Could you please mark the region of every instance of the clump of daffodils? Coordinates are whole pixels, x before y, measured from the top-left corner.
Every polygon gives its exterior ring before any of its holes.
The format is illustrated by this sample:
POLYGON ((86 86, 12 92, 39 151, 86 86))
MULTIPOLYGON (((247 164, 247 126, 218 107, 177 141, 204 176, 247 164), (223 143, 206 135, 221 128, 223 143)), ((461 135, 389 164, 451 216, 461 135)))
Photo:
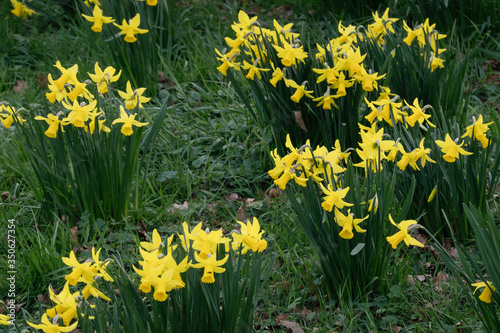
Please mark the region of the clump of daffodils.
MULTIPOLYGON (((100 2, 96 0, 86 0, 85 3, 90 8, 91 2, 94 6, 91 15, 81 14, 85 19, 93 24, 91 28, 94 32, 102 32, 103 24, 108 24, 112 23, 120 30, 118 35, 125 35, 124 40, 129 43, 133 43, 137 41, 136 34, 145 34, 149 32, 149 30, 140 28, 141 20, 140 14, 138 13, 132 18, 128 19, 128 20, 124 18, 121 25, 115 23, 115 18, 109 16, 105 16, 102 11, 100 2)), ((147 3, 150 6, 156 6, 158 1, 154 0, 148 0, 147 3)))
POLYGON ((191 230, 186 222, 183 223, 183 233, 177 235, 181 242, 183 252, 177 249, 177 245, 172 245, 174 235, 170 236, 164 243, 157 230, 153 231, 152 242, 141 242, 140 252, 142 259, 139 263, 141 268, 134 267, 135 272, 142 278, 138 289, 147 294, 154 288, 153 298, 158 301, 164 301, 168 298, 168 294, 171 290, 187 287, 180 274, 190 269, 204 269, 200 282, 210 284, 215 282, 215 275, 226 272, 224 266, 229 257, 228 253, 222 258, 218 258, 219 246, 223 246, 226 251, 240 251, 242 255, 248 251, 261 252, 267 248, 267 242, 262 238, 264 231, 260 229, 259 221, 254 217, 252 222, 245 223, 238 221, 241 230, 233 232, 230 239, 223 235, 222 229, 216 230, 203 229, 201 222, 191 230), (180 255, 183 260, 175 261, 180 255), (192 250, 194 255, 189 257, 192 250))
MULTIPOLYGON (((95 97, 95 92, 103 97, 108 94, 112 83, 119 79, 121 72, 110 66, 101 69, 98 63, 95 64, 95 73, 88 73, 89 79, 82 81, 78 78, 78 65, 74 65, 68 68, 63 67, 58 60, 55 66, 62 74, 55 80, 50 73, 48 74, 49 90, 46 94, 48 101, 56 105, 58 112, 50 113, 45 116, 37 116, 33 119, 46 122, 48 127, 44 134, 53 140, 69 126, 82 129, 91 135, 95 132, 110 133, 111 129, 107 122, 107 116, 103 109, 98 106, 98 101, 95 97)), ((110 125, 121 124, 121 133, 126 136, 133 135, 133 126, 141 127, 149 124, 135 120, 137 113, 129 114, 125 109, 130 110, 143 108, 143 104, 151 99, 144 96, 145 88, 132 89, 130 82, 127 83, 125 92, 117 91, 123 99, 123 105, 119 105, 119 117, 115 117, 110 125)), ((3 125, 8 128, 12 123, 12 118, 16 113, 12 106, 1 105, 0 115, 3 125)), ((24 120, 18 116, 18 120, 21 124, 24 120)))
POLYGON ((77 259, 73 251, 71 251, 69 257, 62 257, 62 261, 73 270, 65 276, 66 282, 62 290, 57 295, 50 286, 49 291, 50 299, 54 302, 55 306, 45 311, 42 316, 40 324, 28 323, 31 327, 47 332, 69 332, 75 329, 78 324, 78 314, 82 301, 89 301, 89 297, 100 298, 107 301, 111 300, 98 289, 98 281, 101 279, 112 282, 113 278, 107 273, 107 267, 111 261, 110 259, 100 260, 100 255, 101 249, 96 251, 93 247, 91 250, 92 258, 82 262, 77 259), (83 289, 72 292, 69 287, 84 284, 83 289))

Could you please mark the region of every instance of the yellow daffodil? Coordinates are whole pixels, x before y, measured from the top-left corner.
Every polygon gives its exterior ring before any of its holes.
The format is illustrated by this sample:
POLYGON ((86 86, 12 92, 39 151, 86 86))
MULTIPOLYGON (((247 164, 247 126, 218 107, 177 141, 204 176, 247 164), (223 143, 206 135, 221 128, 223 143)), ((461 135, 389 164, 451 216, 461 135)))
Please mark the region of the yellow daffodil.
POLYGON ((275 68, 274 64, 271 61, 271 66, 273 70, 272 77, 272 79, 270 79, 270 82, 275 88, 277 83, 278 82, 284 78, 284 74, 282 70, 278 67, 275 68))
POLYGON ((152 235, 152 242, 140 242, 140 246, 145 250, 149 252, 151 252, 155 251, 155 253, 160 254, 162 253, 164 245, 162 241, 161 237, 157 230, 158 229, 154 229, 152 235))
POLYGON ((261 68, 257 67, 257 65, 260 61, 260 59, 256 59, 253 64, 251 64, 246 61, 243 62, 242 68, 249 71, 245 77, 248 79, 253 80, 256 74, 259 79, 263 78, 262 77, 261 72, 264 71, 270 71, 270 69, 261 68))
POLYGON ((86 282, 94 282, 94 277, 98 274, 95 267, 91 267, 92 263, 88 261, 81 263, 78 262, 73 251, 71 251, 69 257, 62 257, 62 261, 68 266, 73 268, 71 273, 65 276, 65 278, 69 283, 70 285, 75 286, 79 281, 86 282))
POLYGON ((410 226, 414 225, 418 228, 417 221, 413 220, 407 220, 401 221, 398 225, 394 221, 389 213, 389 218, 390 222, 400 230, 395 235, 386 237, 387 241, 391 244, 393 249, 396 249, 398 245, 403 240, 407 246, 413 245, 420 247, 424 247, 424 245, 420 242, 409 235, 408 230, 410 226))
MULTIPOLYGON (((472 155, 472 153, 465 151, 461 146, 465 143, 458 144, 452 140, 449 134, 446 134, 445 141, 437 140, 435 142, 441 149, 441 151, 446 155, 443 155, 443 159, 448 162, 453 163, 458 158, 460 154, 465 155, 472 155)), ((458 137, 456 141, 458 142, 458 137)))
POLYGON ((12 324, 11 319, 8 315, 0 314, 0 325, 4 325, 5 326, 10 325, 12 324))
POLYGON ((403 171, 405 170, 407 165, 409 165, 415 170, 420 170, 417 164, 416 163, 418 159, 416 154, 414 151, 410 152, 406 152, 403 146, 399 141, 397 145, 399 151, 402 155, 400 160, 397 162, 397 166, 403 171))
POLYGON ((317 105, 318 107, 322 105, 324 110, 331 110, 332 106, 332 104, 335 108, 339 108, 338 107, 335 103, 335 97, 337 97, 337 95, 331 95, 330 92, 330 87, 328 87, 327 90, 323 96, 315 98, 313 98, 313 101, 320 101, 317 105))
POLYGON ((59 89, 57 85, 54 82, 50 73, 49 72, 48 77, 49 84, 48 86, 49 92, 45 94, 50 103, 54 103, 56 100, 60 102, 66 98, 68 94, 66 90, 67 89, 59 89))
POLYGON ((294 93, 291 97, 290 99, 296 103, 299 103, 301 99, 304 95, 312 99, 315 98, 310 94, 314 92, 313 90, 307 91, 309 90, 305 90, 307 82, 308 81, 304 81, 301 85, 299 85, 294 81, 291 79, 285 79, 285 82, 288 87, 294 88, 296 89, 294 93))
POLYGON ((191 264, 191 267, 196 268, 204 268, 204 273, 201 280, 204 283, 214 283, 215 279, 214 274, 217 273, 223 273, 226 269, 219 266, 224 265, 227 260, 229 256, 227 254, 225 258, 220 260, 216 260, 216 255, 209 255, 208 258, 201 258, 195 251, 195 258, 198 263, 195 264, 191 264))
POLYGON ((417 122, 421 124, 425 121, 427 122, 429 126, 433 127, 437 127, 428 120, 431 116, 430 114, 426 114, 424 113, 426 109, 431 106, 424 107, 422 110, 419 105, 418 98, 415 98, 413 105, 408 104, 405 100, 405 103, 408 108, 412 110, 412 115, 409 116, 405 118, 406 121, 412 128, 417 122))
POLYGON ((382 16, 383 17, 379 17, 378 12, 372 13, 375 22, 369 25, 368 26, 368 31, 370 32, 369 37, 377 41, 380 46, 384 44, 383 36, 387 34, 387 30, 395 34, 392 24, 398 20, 397 18, 388 18, 389 11, 388 7, 382 16))
POLYGON ((15 108, 9 105, 1 104, 0 107, 0 121, 5 128, 9 129, 10 127, 14 122, 14 116, 20 124, 24 123, 26 120, 22 118, 19 114, 19 112, 24 109, 20 109, 16 111, 15 108))
POLYGON ((351 239, 355 236, 352 231, 353 227, 359 234, 367 231, 358 226, 358 224, 367 219, 369 215, 361 219, 354 219, 354 214, 350 213, 350 209, 348 210, 347 215, 342 214, 335 206, 335 220, 339 226, 343 228, 339 235, 341 237, 344 239, 351 239))
POLYGON ((68 121, 76 127, 85 127, 85 123, 90 119, 91 114, 95 109, 97 104, 97 100, 92 101, 90 104, 80 103, 76 100, 74 100, 73 105, 67 103, 63 101, 62 104, 65 108, 71 111, 66 118, 62 119, 65 121, 68 121))
POLYGON ((83 14, 82 15, 87 21, 92 22, 94 23, 92 27, 90 28, 95 32, 100 32, 102 31, 102 27, 104 23, 108 24, 113 22, 116 20, 111 17, 108 17, 104 16, 102 11, 98 5, 95 5, 94 7, 92 16, 90 16, 83 14))
POLYGON ((135 118, 137 114, 131 115, 129 116, 126 112, 124 108, 120 104, 120 118, 115 119, 112 123, 112 125, 116 124, 117 123, 123 123, 121 130, 122 134, 126 136, 130 136, 133 132, 132 126, 135 126, 140 127, 148 125, 150 123, 142 123, 136 120, 135 119, 135 118))
POLYGON ((491 303, 492 292, 496 291, 495 287, 492 285, 491 281, 486 281, 488 282, 480 282, 471 284, 471 286, 476 287, 475 291, 474 289, 474 294, 480 288, 484 288, 482 292, 479 297, 480 300, 486 303, 491 303))
POLYGON ((326 79, 328 84, 332 84, 336 82, 339 75, 338 69, 335 67, 336 68, 331 68, 327 66, 327 68, 323 69, 321 69, 313 68, 313 71, 319 75, 316 81, 316 83, 320 83, 326 79))
POLYGON ((62 66, 60 62, 61 61, 57 61, 55 67, 59 69, 61 71, 61 75, 57 80, 53 81, 53 83, 57 88, 60 91, 62 91, 67 83, 73 84, 78 81, 76 75, 78 71, 78 65, 76 64, 71 67, 67 69, 63 67, 62 66))
MULTIPOLYGON (((156 0, 147 0, 147 2, 148 5, 151 6, 156 6, 158 1, 156 0)), ((141 1, 146 1, 146 0, 138 0, 141 1)))
POLYGON ((253 223, 249 221, 246 224, 242 222, 238 221, 237 222, 240 226, 240 233, 232 233, 233 240, 232 247, 233 245, 233 250, 237 250, 241 245, 242 247, 241 253, 244 254, 249 250, 251 250, 254 252, 262 252, 267 246, 267 241, 262 238, 264 231, 260 229, 260 225, 258 220, 255 216, 253 219, 253 223))
POLYGON ((217 250, 218 244, 229 244, 230 239, 223 236, 222 229, 215 231, 210 231, 207 227, 204 231, 202 228, 202 221, 187 235, 193 242, 192 247, 196 250, 201 252, 199 254, 201 258, 207 258, 211 254, 215 254, 217 250))
POLYGON ((167 293, 176 288, 183 287, 183 283, 182 283, 177 280, 173 279, 174 273, 174 268, 165 271, 159 276, 152 276, 152 283, 155 289, 153 296, 155 300, 160 301, 165 301, 168 297, 167 293))
POLYGON ((436 163, 436 161, 432 160, 429 156, 431 149, 429 148, 425 148, 423 144, 425 138, 422 138, 419 144, 419 147, 414 150, 415 155, 416 153, 416 158, 420 160, 422 167, 425 167, 425 163, 428 162, 432 163, 436 163))
POLYGON ((59 118, 57 115, 49 114, 48 113, 47 118, 45 118, 41 116, 37 116, 33 119, 38 120, 43 120, 47 122, 48 125, 49 123, 49 128, 45 131, 45 135, 50 138, 55 138, 57 137, 57 133, 59 128, 64 132, 63 126, 64 126, 70 123, 69 121, 65 120, 59 120, 59 118))
POLYGON ((322 208, 329 212, 335 207, 341 209, 346 206, 353 206, 353 204, 343 201, 343 199, 347 194, 349 190, 349 186, 343 189, 334 190, 332 184, 328 184, 326 189, 321 183, 320 186, 326 196, 323 199, 323 203, 321 204, 322 208))
POLYGON ((282 64, 287 67, 289 67, 296 64, 297 60, 301 61, 305 64, 304 59, 307 58, 307 52, 303 52, 303 46, 298 47, 291 44, 285 41, 283 43, 283 47, 278 46, 273 44, 273 46, 277 52, 277 56, 281 59, 282 64))
POLYGON ((139 28, 140 22, 140 15, 138 12, 134 18, 130 19, 128 23, 124 18, 121 26, 113 22, 114 25, 118 27, 121 31, 121 35, 125 35, 124 40, 129 43, 133 43, 133 42, 137 41, 136 34, 144 34, 148 32, 148 30, 146 29, 141 29, 139 28))
POLYGON ((23 19, 27 19, 27 17, 35 14, 38 15, 35 11, 31 9, 24 4, 16 0, 11 0, 11 4, 15 8, 10 11, 17 17, 22 17, 23 19))
POLYGON ((216 52, 219 57, 217 59, 223 63, 216 69, 222 74, 227 76, 227 70, 230 68, 234 68, 239 71, 240 63, 236 62, 234 62, 234 59, 240 54, 238 49, 232 49, 228 54, 224 55, 217 49, 215 49, 216 52))
POLYGON ((119 78, 121 74, 121 69, 115 76, 116 69, 110 66, 106 67, 103 71, 99 66, 97 61, 95 64, 95 74, 88 73, 89 77, 97 84, 98 91, 103 94, 108 92, 108 87, 111 82, 116 82, 119 78))
POLYGON ((60 326, 57 322, 56 317, 58 320, 58 316, 55 317, 52 323, 49 320, 47 314, 43 314, 41 320, 41 324, 34 324, 28 321, 26 322, 32 327, 43 331, 46 333, 50 333, 69 332, 73 331, 77 326, 78 322, 73 323, 72 325, 66 326, 60 326))
POLYGON ((73 319, 77 318, 77 303, 76 299, 80 294, 80 292, 71 293, 69 287, 69 282, 67 281, 64 286, 62 291, 58 294, 56 294, 49 285, 49 292, 50 298, 56 305, 52 308, 46 311, 47 315, 51 318, 53 318, 57 315, 63 319, 63 324, 68 325, 73 319))
POLYGON ((246 34, 251 31, 252 31, 252 28, 257 21, 257 17, 255 16, 251 18, 242 10, 241 9, 238 13, 238 22, 234 22, 231 26, 233 30, 237 33, 241 33, 246 34))
POLYGON ((385 77, 386 74, 385 74, 378 76, 378 72, 372 73, 371 68, 368 72, 363 68, 365 67, 361 67, 361 74, 354 75, 354 76, 358 82, 362 84, 363 91, 364 90, 368 92, 369 92, 373 91, 374 87, 377 91, 378 90, 378 86, 377 81, 384 77, 385 77))
POLYGON ((118 91, 120 97, 124 99, 125 101, 125 107, 128 109, 134 109, 137 105, 139 108, 143 108, 142 104, 148 102, 151 98, 146 97, 142 96, 146 89, 147 88, 139 88, 133 91, 131 86, 130 81, 127 81, 126 88, 126 92, 120 91, 118 91))
POLYGON ((490 123, 483 124, 483 118, 480 114, 478 119, 473 118, 473 124, 467 127, 464 135, 462 135, 462 138, 475 136, 474 137, 475 139, 481 142, 483 148, 487 148, 489 141, 486 137, 485 134, 489 129, 489 125, 490 125, 494 122, 488 122, 490 123))

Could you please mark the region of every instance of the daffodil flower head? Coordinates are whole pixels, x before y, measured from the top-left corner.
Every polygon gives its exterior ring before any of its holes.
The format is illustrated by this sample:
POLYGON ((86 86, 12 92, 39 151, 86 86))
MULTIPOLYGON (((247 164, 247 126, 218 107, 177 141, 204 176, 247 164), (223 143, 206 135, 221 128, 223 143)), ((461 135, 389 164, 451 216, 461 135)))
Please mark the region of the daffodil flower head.
POLYGON ((133 109, 138 105, 139 108, 143 108, 142 103, 144 103, 148 102, 151 98, 146 97, 142 96, 146 89, 147 88, 139 88, 135 90, 132 89, 130 81, 127 81, 126 88, 126 92, 120 91, 118 91, 120 97, 124 99, 125 101, 125 107, 128 109, 133 109))
POLYGON ((486 303, 491 303, 491 301, 492 293, 496 291, 496 290, 491 281, 486 281, 488 282, 480 282, 471 284, 471 286, 476 287, 475 291, 474 289, 474 294, 480 288, 484 288, 482 292, 479 297, 480 300, 486 303))
POLYGON ((12 325, 11 319, 10 316, 2 314, 0 314, 0 325, 6 326, 11 325, 12 325))
POLYGON ((121 35, 125 35, 124 40, 129 43, 133 43, 137 41, 136 34, 144 34, 148 32, 148 30, 146 29, 141 29, 139 28, 140 22, 140 14, 138 13, 134 17, 127 22, 124 18, 121 26, 113 22, 114 25, 118 27, 121 31, 121 35))
POLYGON ((351 239, 355 236, 352 231, 353 228, 359 233, 367 232, 358 225, 369 217, 369 215, 361 219, 354 219, 354 214, 350 212, 350 209, 348 210, 347 215, 342 214, 335 206, 335 219, 338 225, 344 229, 338 235, 344 239, 351 239))
POLYGON ((204 283, 215 283, 215 278, 214 273, 221 273, 225 272, 225 268, 219 266, 224 265, 227 260, 229 256, 227 255, 221 260, 216 260, 216 255, 210 254, 207 258, 203 258, 195 252, 195 258, 198 263, 194 264, 191 264, 191 267, 196 268, 204 268, 204 273, 201 280, 204 283))
POLYGON ((95 5, 93 11, 92 16, 90 16, 83 14, 82 15, 87 21, 92 22, 94 23, 92 27, 90 28, 95 32, 100 32, 102 31, 102 27, 104 23, 110 23, 115 21, 112 17, 108 17, 104 16, 102 11, 98 5, 95 5))
POLYGON ((489 145, 489 141, 485 134, 489 129, 489 125, 490 125, 494 122, 491 122, 484 124, 482 115, 479 115, 479 117, 476 121, 475 117, 473 117, 473 124, 469 126, 466 128, 466 132, 462 136, 462 138, 469 137, 473 137, 477 140, 481 142, 482 147, 485 148, 489 145))
POLYGON ((457 143, 459 139, 457 138, 455 141, 451 139, 450 135, 446 133, 445 141, 437 140, 434 142, 442 149, 440 150, 444 153, 443 158, 444 160, 451 163, 455 162, 457 158, 459 158, 460 154, 465 155, 472 155, 472 153, 468 152, 461 148, 464 143, 459 144, 457 143))
POLYGON ((260 229, 260 225, 258 220, 255 216, 253 219, 253 223, 249 221, 246 224, 242 222, 238 221, 237 222, 240 226, 240 233, 232 233, 233 240, 232 247, 233 245, 233 250, 237 250, 242 245, 241 253, 244 254, 249 250, 251 250, 254 252, 261 252, 266 249, 267 245, 267 241, 262 238, 264 231, 260 229))
POLYGON ((123 107, 123 106, 120 105, 120 118, 115 119, 112 123, 112 125, 116 124, 117 123, 123 123, 121 130, 121 133, 126 136, 129 136, 133 134, 133 131, 132 126, 135 126, 140 127, 148 125, 150 123, 142 123, 136 120, 135 119, 135 118, 137 114, 131 115, 129 116, 123 107))
POLYGON ((34 324, 28 321, 27 322, 30 326, 36 329, 42 330, 47 333, 72 332, 77 326, 78 322, 73 323, 72 325, 66 326, 59 326, 58 322, 59 318, 58 314, 54 318, 52 322, 50 322, 46 313, 45 312, 42 316, 41 320, 41 324, 34 324))
POLYGON ((401 221, 398 225, 394 221, 389 213, 389 218, 390 222, 400 230, 395 235, 386 237, 387 241, 391 244, 393 249, 396 249, 398 244, 403 240, 407 246, 413 245, 420 247, 424 247, 424 245, 420 242, 409 235, 408 231, 416 227, 420 227, 415 220, 407 220, 401 221))
POLYGON ((108 87, 112 82, 116 82, 119 78, 121 74, 121 69, 115 76, 116 69, 110 66, 106 67, 103 71, 100 67, 97 61, 95 64, 95 74, 88 73, 89 77, 97 84, 98 91, 103 94, 108 92, 108 87))
POLYGON ((27 19, 27 17, 35 14, 38 15, 35 11, 31 9, 24 4, 19 1, 15 0, 11 0, 11 3, 14 8, 11 11, 15 16, 20 17, 24 19, 27 19))

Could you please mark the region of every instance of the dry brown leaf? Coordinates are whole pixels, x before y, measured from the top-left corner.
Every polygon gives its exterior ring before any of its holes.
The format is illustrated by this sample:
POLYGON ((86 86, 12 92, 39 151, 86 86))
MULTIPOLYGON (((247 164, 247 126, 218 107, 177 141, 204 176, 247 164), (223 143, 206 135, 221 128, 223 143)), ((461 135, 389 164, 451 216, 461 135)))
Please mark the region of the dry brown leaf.
POLYGON ((268 198, 275 198, 283 196, 283 191, 281 189, 277 188, 272 188, 269 192, 268 198))
POLYGON ((38 74, 38 82, 37 84, 43 88, 45 88, 47 87, 49 82, 48 80, 48 76, 40 73, 39 71, 38 74))
POLYGON ((425 245, 428 239, 428 237, 426 235, 422 234, 417 234, 416 239, 424 245, 425 245))
POLYGON ((28 86, 26 82, 19 80, 17 80, 17 84, 13 88, 14 91, 19 93, 24 94, 25 92, 28 88, 28 86))
POLYGON ((217 205, 217 203, 216 202, 212 202, 208 204, 207 207, 210 212, 216 212, 215 208, 217 205))
POLYGON ((251 203, 255 201, 255 199, 253 198, 247 198, 245 201, 245 205, 251 204, 251 203))
POLYGON ((398 326, 394 324, 392 325, 391 326, 392 331, 396 332, 397 333, 401 331, 402 327, 398 326))
POLYGON ((250 219, 250 217, 246 215, 246 206, 244 205, 238 209, 237 213, 237 217, 238 221, 243 222, 244 222, 250 219))
POLYGON ((281 324, 286 327, 286 328, 291 329, 292 333, 304 333, 304 332, 300 326, 300 325, 294 322, 288 321, 281 321, 281 324))
POLYGON ((303 120, 302 117, 301 111, 300 110, 298 111, 294 111, 295 119, 300 128, 306 132, 307 132, 307 129, 303 120))
POLYGON ((230 202, 237 200, 239 198, 238 194, 234 193, 231 193, 230 195, 226 197, 226 200, 230 202))
POLYGON ((457 249, 453 247, 451 249, 450 247, 449 253, 451 257, 455 260, 458 259, 459 255, 457 249))
POLYGON ((186 200, 182 205, 175 203, 171 206, 174 207, 168 210, 168 211, 172 213, 174 213, 180 210, 183 210, 188 209, 188 203, 186 200))
POLYGON ((79 227, 75 226, 74 227, 70 229, 71 233, 70 238, 73 242, 78 242, 78 228, 79 227))
POLYGON ((433 279, 433 283, 438 285, 439 284, 446 282, 448 282, 449 278, 448 274, 443 272, 438 272, 434 278, 433 279))

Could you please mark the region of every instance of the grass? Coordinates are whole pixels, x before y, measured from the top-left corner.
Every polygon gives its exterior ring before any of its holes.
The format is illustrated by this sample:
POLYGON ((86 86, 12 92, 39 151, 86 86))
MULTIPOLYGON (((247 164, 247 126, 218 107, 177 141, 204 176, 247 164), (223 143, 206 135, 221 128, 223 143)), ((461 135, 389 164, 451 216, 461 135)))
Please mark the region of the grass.
MULTIPOLYGON (((235 221, 258 215, 269 244, 266 266, 276 256, 268 282, 260 291, 254 332, 290 332, 294 322, 306 332, 480 332, 480 321, 456 282, 439 259, 429 249, 400 251, 393 258, 385 282, 387 294, 371 294, 365 301, 353 302, 343 299, 328 299, 319 263, 284 196, 275 189, 267 172, 271 167, 267 137, 256 127, 228 81, 215 69, 218 65, 213 50, 222 46, 239 9, 249 10, 263 17, 285 16, 280 21, 296 20, 296 26, 304 35, 325 34, 328 29, 327 15, 308 11, 307 2, 228 1, 212 2, 189 0, 178 6, 172 44, 159 62, 164 78, 158 82, 158 93, 151 103, 157 106, 168 96, 170 104, 144 179, 145 192, 142 207, 133 207, 141 218, 123 225, 120 221, 91 220, 84 214, 72 225, 61 216, 53 216, 45 203, 37 202, 12 161, 14 132, 0 127, 0 234, 4 235, 10 218, 16 221, 17 290, 18 320, 37 318, 40 303, 47 299, 47 285, 60 290, 67 270, 60 259, 74 249, 88 258, 90 246, 102 247, 108 256, 119 253, 128 268, 137 258, 136 245, 155 228, 167 235, 180 232, 182 221, 202 221, 206 226, 223 228, 226 234, 235 228, 235 221), (316 25, 326 27, 319 32, 312 27, 316 25), (408 275, 413 275, 413 282, 408 282, 408 275)), ((65 65, 78 63, 82 72, 92 71, 94 62, 103 55, 92 51, 79 29, 90 28, 68 18, 57 21, 51 16, 40 15, 25 22, 9 15, 9 2, 0 3, 1 17, 9 16, 0 23, 0 35, 5 37, 0 47, 0 96, 16 107, 25 107, 28 114, 45 97, 47 73, 54 72, 53 64, 59 59, 65 65)), ((474 113, 496 120, 491 131, 498 137, 500 120, 498 103, 500 66, 500 35, 493 30, 485 37, 458 36, 474 51, 469 73, 470 104, 474 113)), ((7 244, 3 238, 0 242, 0 267, 6 267, 7 244)), ((7 295, 6 270, 0 271, 0 295, 7 295)), ((368 6, 346 17, 369 15, 368 6)), ((61 15, 67 14, 67 8, 56 6, 61 15)), ((492 204, 493 209, 498 203, 498 196, 492 204)), ((478 254, 472 244, 469 251, 478 254)))

